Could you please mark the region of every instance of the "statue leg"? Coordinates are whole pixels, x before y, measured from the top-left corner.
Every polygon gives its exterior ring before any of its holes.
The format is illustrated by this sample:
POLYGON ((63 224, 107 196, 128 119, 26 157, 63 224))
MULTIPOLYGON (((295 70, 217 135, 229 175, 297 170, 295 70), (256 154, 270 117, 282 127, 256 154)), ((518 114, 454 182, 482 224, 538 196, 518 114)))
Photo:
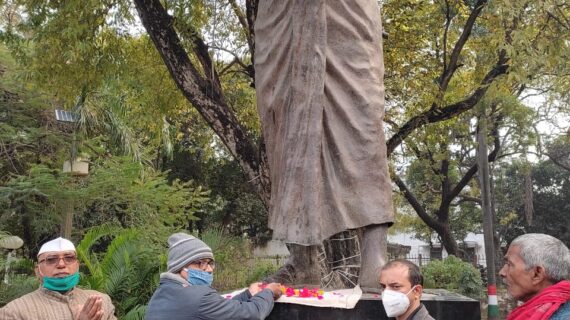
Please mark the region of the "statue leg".
POLYGON ((388 226, 384 224, 381 225, 374 225, 365 227, 362 234, 361 255, 361 265, 359 279, 359 283, 364 292, 380 292, 379 275, 379 269, 386 263, 387 249, 387 238, 388 226))
POLYGON ((321 286, 321 280, 320 267, 318 259, 318 250, 319 246, 306 246, 295 244, 287 244, 290 255, 288 259, 282 267, 274 274, 263 280, 265 281, 272 282, 278 282, 283 284, 300 286, 304 285, 309 286, 321 286))

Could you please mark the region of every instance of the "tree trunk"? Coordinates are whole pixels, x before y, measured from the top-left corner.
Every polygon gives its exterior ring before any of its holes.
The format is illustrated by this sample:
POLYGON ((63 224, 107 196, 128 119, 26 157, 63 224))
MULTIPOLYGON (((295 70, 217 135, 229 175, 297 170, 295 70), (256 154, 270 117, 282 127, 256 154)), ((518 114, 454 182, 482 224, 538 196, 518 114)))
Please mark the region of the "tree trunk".
POLYGON ((134 3, 143 24, 170 73, 175 83, 184 95, 192 104, 218 136, 230 152, 239 163, 245 174, 255 187, 263 202, 268 205, 270 187, 263 184, 269 182, 259 175, 265 175, 265 170, 261 168, 261 157, 259 151, 225 101, 222 89, 210 59, 207 47, 196 33, 192 33, 195 46, 194 51, 204 70, 202 74, 192 62, 182 44, 173 26, 174 20, 167 12, 159 0, 135 0, 134 3))
POLYGON ((451 232, 451 230, 449 224, 450 223, 446 223, 444 227, 439 231, 437 231, 439 236, 440 236, 442 245, 446 250, 449 255, 454 255, 460 258, 464 256, 462 251, 459 247, 451 232))

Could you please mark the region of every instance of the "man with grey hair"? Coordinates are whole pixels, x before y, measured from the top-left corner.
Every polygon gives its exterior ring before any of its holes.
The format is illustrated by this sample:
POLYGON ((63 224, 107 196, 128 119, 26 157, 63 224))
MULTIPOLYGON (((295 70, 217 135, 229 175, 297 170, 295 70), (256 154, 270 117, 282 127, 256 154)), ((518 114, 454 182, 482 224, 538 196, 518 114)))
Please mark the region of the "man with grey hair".
POLYGON ((507 320, 539 319, 566 320, 570 319, 570 252, 567 246, 558 239, 546 234, 531 233, 520 236, 512 241, 504 258, 504 265, 499 273, 510 295, 517 300, 524 302, 507 316, 507 320))
POLYGON ((254 283, 245 291, 229 300, 222 297, 210 286, 213 280, 213 272, 215 267, 214 256, 210 247, 196 237, 183 233, 175 233, 169 237, 168 242, 169 246, 167 266, 168 270, 160 275, 160 284, 151 299, 144 319, 151 320, 167 319, 171 320, 210 319, 214 320, 233 319, 264 319, 271 312, 275 300, 281 296, 281 285, 276 283, 271 283, 262 288, 261 283, 254 283))

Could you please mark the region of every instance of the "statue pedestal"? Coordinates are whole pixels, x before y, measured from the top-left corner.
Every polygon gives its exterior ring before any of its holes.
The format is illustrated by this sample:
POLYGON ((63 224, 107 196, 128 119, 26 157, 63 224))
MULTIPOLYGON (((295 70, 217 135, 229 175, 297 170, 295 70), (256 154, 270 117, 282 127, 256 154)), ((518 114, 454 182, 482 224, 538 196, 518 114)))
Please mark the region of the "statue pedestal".
MULTIPOLYGON (((345 309, 314 307, 295 304, 281 303, 276 303, 274 309, 267 319, 270 320, 322 320, 338 319, 353 320, 380 320, 389 319, 385 314, 383 306, 379 295, 369 294, 364 294, 354 309, 345 309)), ((422 302, 426 307, 433 318, 440 320, 454 320, 458 319, 467 320, 481 320, 481 314, 479 301, 454 293, 441 289, 425 289, 422 298, 422 302)))

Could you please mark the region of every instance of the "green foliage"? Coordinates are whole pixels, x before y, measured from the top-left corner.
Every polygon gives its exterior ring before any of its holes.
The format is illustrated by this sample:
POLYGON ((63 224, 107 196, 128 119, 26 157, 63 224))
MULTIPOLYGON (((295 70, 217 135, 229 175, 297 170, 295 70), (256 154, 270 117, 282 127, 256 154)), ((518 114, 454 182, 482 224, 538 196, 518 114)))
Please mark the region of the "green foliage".
MULTIPOLYGON (((464 101, 481 85, 482 81, 499 61, 499 56, 505 54, 508 73, 485 85, 486 93, 477 105, 485 109, 489 125, 488 139, 491 150, 500 145, 499 159, 504 154, 519 154, 537 142, 537 133, 529 129, 536 125, 542 113, 546 118, 567 115, 568 109, 563 107, 568 95, 567 64, 569 36, 564 24, 552 21, 552 8, 558 7, 555 1, 545 0, 530 4, 526 1, 490 1, 485 4, 466 41, 457 46, 474 7, 473 2, 425 1, 383 1, 384 27, 389 36, 384 45, 386 72, 385 81, 387 101, 386 119, 388 131, 396 132, 409 119, 427 110, 440 110, 445 113, 445 107, 464 101), (457 48, 458 65, 447 87, 439 85, 457 48), (542 107, 522 98, 530 87, 550 102, 542 107)), ((392 156, 397 173, 409 186, 410 191, 426 213, 423 220, 445 226, 439 229, 450 230, 455 240, 460 240, 467 231, 478 231, 481 222, 479 205, 474 203, 480 198, 477 180, 470 179, 453 199, 447 198, 475 163, 477 111, 473 109, 451 119, 424 127, 412 133, 392 156)), ((420 237, 431 239, 429 230, 421 228, 417 231, 420 237)), ((557 10, 556 16, 566 16, 569 10, 565 7, 557 10)), ((417 221, 408 221, 413 228, 417 227, 417 221)))
POLYGON ((421 269, 424 277, 424 286, 427 288, 442 288, 468 296, 475 299, 479 299, 483 290, 483 285, 479 271, 469 263, 465 262, 454 256, 449 256, 445 259, 441 260, 433 260, 421 269))
POLYGON ((146 227, 149 234, 156 235, 171 229, 185 227, 189 220, 195 219, 194 214, 202 208, 209 200, 209 192, 191 182, 182 182, 175 180, 169 183, 165 173, 158 172, 133 162, 127 158, 101 159, 93 164, 91 174, 84 178, 73 177, 41 165, 33 165, 27 176, 18 176, 10 180, 5 187, 0 187, 0 228, 6 229, 23 238, 28 248, 38 248, 41 240, 53 237, 57 232, 67 205, 72 205, 75 211, 75 232, 80 235, 84 229, 105 223, 110 223, 124 227, 146 227))
MULTIPOLYGON (((15 255, 9 258, 5 255, 7 250, 0 249, 0 308, 12 300, 33 291, 38 288, 39 282, 34 273, 34 262, 28 259, 15 255)), ((9 236, 9 233, 0 231, 0 238, 4 236, 9 236)), ((10 253, 13 254, 18 252, 18 251, 10 253)))
POLYGON ((124 227, 137 226, 152 224, 156 227, 163 225, 176 228, 184 227, 188 221, 194 219, 194 215, 209 199, 209 192, 191 181, 183 182, 176 180, 169 183, 167 179, 167 173, 156 171, 139 163, 134 163, 126 158, 117 158, 110 161, 104 161, 99 167, 95 167, 92 174, 86 179, 85 196, 83 203, 86 213, 86 220, 92 223, 99 224, 105 221, 115 221, 124 227))
POLYGON ((39 287, 39 281, 35 276, 20 274, 10 277, 10 284, 5 284, 2 280, 0 283, 0 307, 17 298, 22 296, 35 290, 39 287))
POLYGON ((265 261, 260 259, 258 260, 254 260, 254 264, 253 268, 251 272, 246 279, 246 284, 258 282, 273 274, 278 270, 279 266, 278 266, 270 261, 265 261))
POLYGON ((244 178, 243 174, 235 161, 220 160, 211 164, 212 168, 205 183, 209 186, 214 194, 220 197, 222 201, 221 208, 214 209, 199 215, 203 222, 209 225, 216 225, 224 228, 232 235, 241 237, 245 234, 249 238, 255 243, 263 243, 271 238, 271 233, 267 226, 267 210, 259 197, 248 182, 244 178))
MULTIPOLYGON (((21 237, 28 248, 40 248, 36 246, 44 239, 56 234, 61 221, 56 208, 56 201, 71 197, 74 191, 64 189, 61 194, 57 193, 69 178, 54 175, 53 170, 41 165, 39 166, 32 166, 27 176, 17 176, 13 178, 4 186, 0 187, 0 228, 8 230, 13 234, 21 237)), ((34 255, 29 253, 30 258, 34 255)))
POLYGON ((12 175, 25 174, 32 164, 40 162, 47 163, 53 163, 62 155, 60 150, 67 150, 66 134, 65 130, 59 131, 54 129, 54 125, 49 116, 51 112, 46 107, 52 105, 42 92, 33 91, 17 77, 19 68, 8 52, 5 47, 0 45, 0 149, 2 153, 0 160, 0 184, 4 184, 12 175))
POLYGON ((271 262, 253 258, 251 243, 250 241, 241 237, 237 237, 226 233, 220 229, 209 229, 198 235, 202 240, 211 247, 214 253, 216 261, 216 268, 214 274, 214 278, 213 287, 220 291, 227 291, 249 286, 251 283, 260 281, 268 275, 276 271, 277 266, 271 262))
POLYGON ((158 275, 163 259, 157 258, 164 254, 161 247, 155 244, 149 237, 140 237, 144 230, 140 229, 123 229, 107 225, 103 225, 89 230, 77 247, 77 252, 85 269, 80 285, 109 294, 116 308, 116 315, 121 318, 125 315, 125 318, 139 319, 158 284, 158 275))
POLYGON ((246 286, 245 278, 248 271, 248 264, 251 257, 251 249, 249 241, 242 238, 229 235, 225 233, 220 229, 208 229, 198 236, 212 248, 216 261, 216 267, 214 277, 213 287, 221 291, 233 289, 246 286))
POLYGON ((121 316, 121 320, 143 320, 146 312, 147 307, 146 305, 144 306, 139 306, 135 307, 128 312, 127 314, 122 317, 121 316))
POLYGON ((570 222, 569 208, 567 200, 570 196, 570 171, 548 160, 536 163, 520 162, 514 162, 498 170, 496 179, 497 187, 497 214, 499 221, 498 230, 502 240, 508 243, 516 237, 525 233, 535 232, 549 234, 563 241, 566 245, 570 245, 570 234, 569 230, 570 222), (524 206, 525 197, 524 178, 526 174, 531 174, 533 193, 533 205, 534 209, 532 221, 530 225, 525 217, 524 206))

